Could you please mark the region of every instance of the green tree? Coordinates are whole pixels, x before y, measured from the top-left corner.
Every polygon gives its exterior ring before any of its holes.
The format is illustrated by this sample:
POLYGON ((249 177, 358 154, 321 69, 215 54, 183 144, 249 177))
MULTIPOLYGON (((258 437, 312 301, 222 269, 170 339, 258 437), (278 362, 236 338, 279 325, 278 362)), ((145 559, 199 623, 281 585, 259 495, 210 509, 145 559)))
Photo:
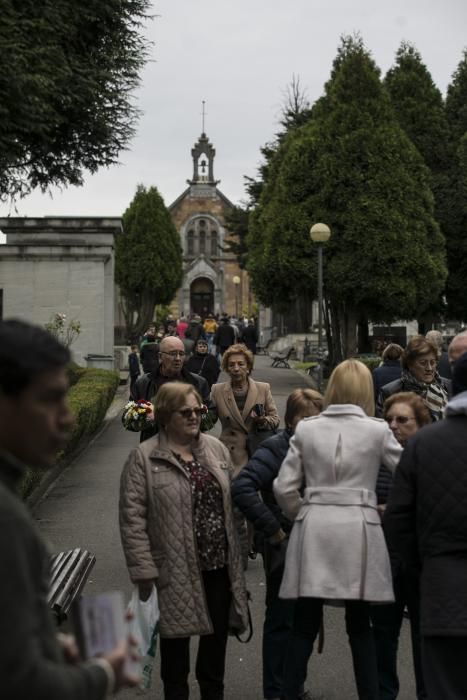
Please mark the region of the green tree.
POLYGON ((179 236, 161 196, 155 187, 146 188, 142 185, 138 185, 134 199, 123 215, 123 234, 116 238, 116 252, 115 277, 123 298, 123 307, 128 337, 137 336, 145 330, 152 319, 156 304, 167 304, 171 302, 182 280, 182 254, 179 236))
MULTIPOLYGON (((407 42, 403 42, 397 52, 395 65, 388 71, 384 82, 400 125, 419 151, 431 173, 430 185, 435 199, 435 217, 444 233, 444 223, 449 211, 448 203, 449 197, 448 172, 450 163, 449 144, 449 129, 442 94, 435 84, 417 49, 407 42)), ((424 320, 426 325, 431 326, 432 316, 444 310, 444 305, 441 298, 435 302, 424 320)))
POLYGON ((249 237, 252 243, 258 234, 262 239, 264 265, 257 249, 250 266, 254 284, 260 283, 260 296, 286 301, 294 298, 300 290, 314 284, 315 253, 309 240, 309 226, 322 220, 332 228, 332 238, 327 246, 325 273, 326 293, 333 321, 333 352, 335 361, 356 351, 356 323, 370 320, 387 322, 397 318, 415 316, 439 295, 445 281, 444 240, 433 216, 433 198, 430 188, 430 174, 419 153, 398 124, 378 70, 359 37, 345 37, 338 51, 324 95, 314 106, 308 123, 291 133, 283 144, 283 151, 275 163, 277 167, 262 193, 254 230, 249 237), (271 291, 262 286, 268 267, 271 291))
POLYGON ((448 87, 446 101, 446 114, 450 130, 450 158, 442 221, 443 229, 446 235, 449 273, 446 292, 449 315, 460 320, 467 320, 467 298, 465 288, 467 277, 467 113, 467 50, 465 50, 461 61, 458 66, 448 87))
POLYGON ((0 33, 0 200, 24 196, 37 187, 44 191, 51 186, 82 185, 84 170, 94 173, 99 167, 113 164, 132 136, 138 111, 131 96, 139 82, 139 74, 147 55, 147 43, 142 34, 142 24, 151 0, 89 0, 84 3, 73 0, 23 0, 19 3, 12 0, 2 2, 2 18, 0 33))
POLYGON ((225 252, 234 254, 241 269, 245 269, 247 261, 247 255, 248 251, 246 241, 248 232, 250 208, 248 203, 243 202, 239 205, 235 206, 225 214, 225 220, 226 226, 231 236, 226 241, 223 249, 225 252))
POLYGON ((436 176, 445 174, 449 158, 448 151, 449 131, 442 94, 435 84, 417 49, 406 41, 402 43, 396 55, 395 65, 387 72, 384 83, 389 93, 398 122, 417 148, 433 175, 433 184, 436 188, 436 176))

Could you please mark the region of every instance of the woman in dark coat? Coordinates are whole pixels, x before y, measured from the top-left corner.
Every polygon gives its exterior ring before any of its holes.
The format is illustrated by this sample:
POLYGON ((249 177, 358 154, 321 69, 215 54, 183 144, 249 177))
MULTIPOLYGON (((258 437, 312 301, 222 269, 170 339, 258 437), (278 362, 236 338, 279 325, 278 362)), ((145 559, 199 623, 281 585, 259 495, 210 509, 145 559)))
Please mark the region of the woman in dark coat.
POLYGON ((422 638, 422 659, 424 678, 429 698, 439 700, 465 700, 467 696, 467 677, 465 666, 467 655, 467 478, 467 353, 453 365, 453 397, 448 404, 445 419, 422 429, 407 444, 396 473, 385 516, 385 528, 390 547, 394 547, 406 566, 420 570, 420 627, 422 638))
POLYGON ((199 338, 194 347, 194 354, 186 361, 186 366, 189 372, 204 377, 208 383, 210 389, 213 384, 217 382, 220 370, 217 360, 212 354, 208 353, 208 341, 203 338, 199 338))
POLYGON ((283 572, 288 535, 292 527, 292 523, 281 511, 275 499, 272 488, 272 484, 287 453, 290 439, 299 420, 307 416, 318 414, 322 407, 322 395, 311 389, 295 389, 288 398, 285 417, 286 429, 262 443, 232 485, 232 495, 235 503, 255 529, 264 538, 263 557, 266 579, 266 610, 263 629, 263 697, 268 700, 282 697, 282 678, 286 647, 292 626, 294 601, 280 599, 278 595, 283 572))
POLYGON ((401 375, 401 357, 404 351, 400 345, 391 342, 384 350, 382 354, 382 361, 381 365, 373 370, 373 379, 375 391, 375 397, 376 399, 382 387, 391 382, 400 379, 401 375))

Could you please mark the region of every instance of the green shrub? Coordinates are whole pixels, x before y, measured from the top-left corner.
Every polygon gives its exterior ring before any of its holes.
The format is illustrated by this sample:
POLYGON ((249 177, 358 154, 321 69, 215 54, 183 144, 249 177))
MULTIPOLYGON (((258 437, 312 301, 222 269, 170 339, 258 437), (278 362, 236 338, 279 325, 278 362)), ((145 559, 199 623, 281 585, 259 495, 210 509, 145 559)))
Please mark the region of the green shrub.
POLYGON ((67 367, 67 373, 70 387, 74 386, 79 380, 82 376, 86 369, 80 366, 72 360, 67 367))
POLYGON ((84 371, 76 384, 71 387, 69 394, 69 404, 75 419, 75 423, 70 440, 64 454, 69 454, 76 446, 82 437, 92 435, 99 427, 112 400, 119 383, 119 373, 99 369, 89 368, 84 371))
MULTIPOLYGON (((69 391, 69 403, 71 411, 76 418, 70 439, 65 450, 58 455, 58 460, 64 459, 74 450, 82 439, 92 436, 100 426, 111 403, 119 383, 119 373, 111 371, 91 368, 86 369, 75 366, 68 369, 75 380, 69 391)), ((23 499, 29 496, 39 484, 45 473, 39 470, 28 470, 23 481, 22 488, 23 499)))
POLYGON ((378 356, 359 356, 354 359, 358 359, 361 362, 366 365, 371 372, 376 368, 380 366, 381 362, 381 358, 378 356))
POLYGON ((316 367, 318 363, 317 362, 309 361, 305 362, 301 361, 293 361, 293 368, 299 370, 307 370, 311 367, 316 367))

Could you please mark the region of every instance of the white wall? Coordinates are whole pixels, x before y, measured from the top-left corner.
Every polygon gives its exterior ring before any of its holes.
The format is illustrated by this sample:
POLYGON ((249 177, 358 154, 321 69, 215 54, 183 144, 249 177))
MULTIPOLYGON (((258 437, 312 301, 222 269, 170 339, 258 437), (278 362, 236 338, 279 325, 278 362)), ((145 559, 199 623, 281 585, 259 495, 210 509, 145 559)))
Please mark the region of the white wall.
POLYGON ((104 292, 106 288, 106 266, 104 261, 74 260, 62 260, 59 265, 55 260, 31 260, 9 259, 2 258, 0 262, 0 286, 3 290, 3 318, 17 317, 43 325, 56 313, 65 313, 68 320, 75 319, 81 322, 81 333, 71 348, 75 359, 80 365, 85 365, 85 357, 89 352, 100 354, 112 354, 112 347, 105 343, 106 325, 109 325, 113 333, 113 323, 105 303, 104 292))

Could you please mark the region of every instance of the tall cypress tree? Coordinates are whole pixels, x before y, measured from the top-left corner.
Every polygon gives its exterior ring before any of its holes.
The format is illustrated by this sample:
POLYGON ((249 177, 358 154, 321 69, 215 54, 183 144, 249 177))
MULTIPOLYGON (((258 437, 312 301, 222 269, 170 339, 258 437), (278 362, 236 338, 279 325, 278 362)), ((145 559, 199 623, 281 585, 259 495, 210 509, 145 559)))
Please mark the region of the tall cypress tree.
POLYGON ((345 333, 343 345, 347 353, 352 350, 355 321, 368 319, 386 322, 399 318, 416 317, 437 299, 445 281, 444 241, 433 215, 433 198, 430 186, 430 175, 419 153, 399 126, 386 91, 380 81, 380 73, 359 37, 345 37, 342 42, 323 98, 317 106, 319 152, 315 168, 315 176, 327 184, 317 192, 316 205, 327 212, 327 219, 336 234, 331 238, 328 288, 335 314, 339 316, 345 333))
POLYGON ((433 215, 433 198, 430 187, 430 174, 417 150, 399 126, 377 68, 359 37, 346 37, 342 41, 323 97, 314 105, 310 121, 287 139, 275 179, 261 196, 261 216, 258 224, 263 236, 265 264, 270 267, 274 296, 283 299, 291 296, 298 286, 311 283, 310 270, 316 265, 308 236, 309 225, 322 220, 332 228, 332 238, 327 246, 325 276, 326 293, 332 309, 335 360, 356 351, 356 327, 359 320, 387 321, 415 316, 440 294, 445 278, 444 241, 433 215))
POLYGON ((138 185, 135 196, 131 203, 123 215, 123 234, 117 237, 116 246, 115 277, 123 298, 123 307, 128 337, 140 335, 147 327, 152 318, 156 304, 167 304, 171 302, 182 280, 182 253, 179 236, 161 196, 155 187, 146 188, 142 185, 138 185))
MULTIPOLYGON (((416 48, 407 42, 402 43, 396 55, 395 65, 387 72, 384 82, 390 96, 399 124, 419 151, 431 173, 430 183, 435 200, 435 216, 444 235, 444 221, 447 213, 449 156, 449 129, 442 95, 416 48)), ((444 310, 440 296, 424 320, 429 325, 432 320, 432 314, 444 310)))
POLYGON ((443 228, 446 234, 449 274, 446 293, 450 316, 465 321, 467 320, 467 296, 465 288, 467 277, 467 49, 453 76, 452 82, 448 87, 446 101, 446 114, 450 130, 450 158, 443 216, 443 228))
POLYGON ((427 165, 434 175, 445 172, 448 161, 448 127, 442 95, 440 91, 436 86, 426 66, 423 62, 420 54, 414 46, 403 41, 396 54, 395 64, 387 73, 384 82, 390 96, 392 105, 399 123, 417 148, 427 165))

